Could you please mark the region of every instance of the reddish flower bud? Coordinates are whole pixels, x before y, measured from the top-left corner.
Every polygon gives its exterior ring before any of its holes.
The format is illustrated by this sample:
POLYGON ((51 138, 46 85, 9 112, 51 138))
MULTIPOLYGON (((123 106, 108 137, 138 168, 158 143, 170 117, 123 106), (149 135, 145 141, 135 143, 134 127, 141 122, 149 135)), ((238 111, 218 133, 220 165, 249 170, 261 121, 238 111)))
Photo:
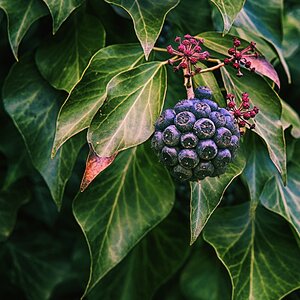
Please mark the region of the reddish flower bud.
POLYGON ((183 40, 182 43, 183 45, 187 46, 191 44, 189 40, 183 40))
POLYGON ((186 56, 191 56, 193 53, 191 50, 187 49, 186 50, 185 48, 184 53, 186 56))
POLYGON ((196 39, 192 38, 191 37, 190 41, 192 45, 197 45, 197 43, 196 39))
POLYGON ((250 113, 251 118, 254 118, 256 116, 256 112, 253 110, 251 110, 250 113))
POLYGON ((197 44, 194 48, 195 53, 196 52, 199 52, 203 49, 198 45, 197 44))
POLYGON ((167 45, 167 49, 168 53, 172 55, 173 53, 174 55, 174 50, 170 44, 168 47, 167 45))
POLYGON ((229 58, 225 58, 224 61, 223 61, 225 65, 228 65, 229 64, 231 60, 229 58))
POLYGON ((234 117, 239 118, 237 117, 241 117, 241 115, 242 115, 240 110, 236 110, 235 112, 234 110, 234 117))
POLYGON ((194 57, 190 57, 190 61, 192 64, 196 64, 198 61, 198 59, 194 57))
POLYGON ((239 120, 239 124, 238 122, 239 127, 245 127, 246 126, 246 122, 242 120, 240 122, 239 120))
POLYGON ((232 100, 236 97, 231 93, 229 93, 226 95, 226 99, 228 99, 232 100))
POLYGON ((251 117, 249 112, 245 112, 243 115, 243 118, 247 120, 251 118, 249 117, 251 117))
POLYGON ((229 56, 230 55, 233 55, 235 53, 235 49, 234 48, 230 48, 228 51, 229 56))
POLYGON ((182 52, 186 49, 185 48, 183 44, 180 44, 177 49, 178 49, 178 51, 182 52))
POLYGON ((236 38, 234 38, 234 42, 233 43, 235 47, 239 47, 241 44, 240 40, 239 40, 236 38))
POLYGON ((183 68, 183 69, 187 68, 187 63, 183 61, 179 64, 179 67, 183 68))
POLYGON ((233 67, 237 69, 240 67, 239 63, 236 62, 232 64, 233 67))
POLYGON ((238 60, 240 60, 242 58, 242 54, 240 52, 236 52, 234 55, 234 57, 238 60))
POLYGON ((244 109, 249 109, 250 107, 250 106, 249 102, 244 102, 243 101, 242 106, 244 109))
POLYGON ((187 39, 191 39, 193 37, 189 34, 187 34, 183 36, 185 37, 183 38, 187 39))
POLYGON ((251 66, 251 62, 249 61, 248 60, 245 64, 246 69, 247 68, 250 68, 251 66))
POLYGON ((259 107, 258 109, 255 105, 253 108, 253 111, 257 114, 259 111, 259 107))
POLYGON ((174 41, 178 43, 182 42, 181 41, 181 38, 178 36, 177 36, 174 41))
POLYGON ((229 109, 230 108, 234 108, 235 106, 235 102, 234 101, 230 101, 228 104, 229 109))
POLYGON ((253 68, 255 67, 251 68, 251 72, 255 72, 255 68, 253 68))

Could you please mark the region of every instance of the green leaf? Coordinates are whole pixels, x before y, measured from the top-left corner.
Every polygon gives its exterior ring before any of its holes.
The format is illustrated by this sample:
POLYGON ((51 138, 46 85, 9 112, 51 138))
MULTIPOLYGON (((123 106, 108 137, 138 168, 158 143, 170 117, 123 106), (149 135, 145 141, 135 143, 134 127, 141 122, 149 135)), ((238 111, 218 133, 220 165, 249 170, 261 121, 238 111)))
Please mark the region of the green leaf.
MULTIPOLYGON (((222 94, 216 79, 213 73, 211 72, 205 72, 205 73, 194 75, 193 80, 195 87, 202 86, 206 86, 210 88, 212 90, 213 94, 214 101, 216 101, 220 107, 224 107, 226 106, 226 102, 222 94)), ((201 67, 199 68, 204 69, 207 67, 202 63, 197 62, 197 67, 201 67)))
POLYGON ((85 0, 42 0, 45 2, 49 9, 52 16, 53 22, 53 34, 55 34, 61 25, 68 17, 72 12, 74 9, 81 5, 84 1, 85 0))
POLYGON ((300 250, 289 225, 283 219, 260 206, 253 206, 248 202, 238 206, 218 209, 213 216, 204 231, 204 239, 214 247, 219 257, 228 269, 232 279, 233 287, 233 300, 267 300, 280 299, 294 289, 299 288, 300 284, 300 272, 299 274, 300 262, 299 258, 300 250))
POLYGON ((91 267, 90 278, 86 289, 87 293, 103 278, 106 273, 119 263, 147 232, 153 228, 168 215, 173 205, 174 197, 174 187, 168 173, 157 160, 151 149, 143 145, 123 152, 119 154, 113 164, 98 176, 94 182, 81 194, 75 199, 73 209, 75 216, 85 235, 89 246, 91 258, 91 267))
POLYGON ((297 139, 300 138, 300 119, 298 114, 297 113, 289 104, 282 100, 281 102, 282 108, 282 115, 281 119, 283 126, 284 130, 285 130, 291 126, 292 126, 291 133, 292 136, 297 139))
POLYGON ((266 0, 263 4, 255 0, 247 0, 243 8, 236 19, 235 26, 250 31, 255 34, 263 38, 269 42, 274 46, 276 50, 287 75, 289 82, 291 81, 289 69, 283 55, 282 43, 283 35, 282 15, 283 15, 283 0, 266 0))
POLYGON ((114 45, 101 49, 92 59, 81 80, 72 91, 60 110, 57 122, 56 134, 53 149, 54 154, 60 147, 63 143, 71 137, 89 126, 94 116, 103 103, 106 97, 106 85, 114 76, 126 70, 131 68, 141 60, 143 56, 140 47, 135 44, 127 44, 123 45, 114 45))
POLYGON ((141 242, 127 255, 125 259, 106 275, 89 294, 88 299, 94 300, 103 299, 117 299, 130 300, 151 299, 157 288, 176 272, 186 259, 189 252, 187 226, 183 226, 182 221, 178 213, 173 212, 158 226, 145 236, 141 242))
POLYGON ((300 179, 299 166, 295 164, 289 164, 288 169, 288 178, 286 187, 283 184, 281 178, 277 174, 268 180, 260 196, 260 200, 263 205, 267 208, 274 212, 279 214, 292 224, 300 238, 300 222, 299 218, 300 212, 300 192, 299 188, 300 184, 300 179))
POLYGON ((18 60, 18 51, 19 45, 22 39, 30 27, 35 21, 44 16, 48 14, 46 6, 39 0, 29 0, 25 1, 21 0, 13 0, 15 1, 7 0, 0 0, 0 6, 5 12, 7 16, 8 24, 7 22, 8 32, 8 36, 12 51, 16 59, 18 60))
POLYGON ((196 183, 191 183, 191 207, 190 211, 191 229, 191 244, 195 242, 198 237, 209 219, 221 201, 222 198, 225 191, 232 181, 242 172, 245 165, 245 159, 243 154, 239 152, 234 162, 229 165, 226 173, 218 177, 207 177, 203 180, 196 183))
POLYGON ((246 148, 244 152, 248 154, 246 159, 247 163, 242 175, 243 180, 249 189, 250 195, 252 201, 257 202, 267 180, 272 177, 274 173, 278 173, 274 165, 270 159, 266 148, 262 141, 256 134, 250 132, 245 136, 245 140, 244 144, 246 148))
POLYGON ((229 66, 221 69, 221 72, 225 87, 228 93, 234 93, 239 98, 244 91, 248 93, 253 104, 258 107, 260 111, 253 121, 256 124, 255 131, 266 143, 270 157, 276 167, 281 174, 284 181, 286 180, 286 152, 284 134, 281 121, 281 102, 279 97, 273 89, 269 86, 267 82, 255 74, 245 70, 243 80, 241 80, 237 77, 233 68, 229 66))
POLYGON ((179 0, 168 0, 157 2, 158 1, 148 0, 104 0, 107 2, 121 7, 127 11, 130 15, 133 20, 136 34, 143 48, 146 59, 148 59, 150 53, 159 35, 161 30, 167 13, 175 7, 179 2, 179 0))
POLYGON ((97 18, 87 14, 83 15, 78 13, 73 16, 63 25, 61 29, 50 41, 46 41, 38 50, 36 54, 36 62, 40 72, 47 81, 53 86, 58 89, 62 89, 68 92, 73 88, 80 79, 90 59, 94 53, 105 45, 105 32, 103 27, 97 18))
POLYGON ((246 1, 247 0, 211 0, 211 2, 215 4, 222 16, 224 25, 223 34, 227 34, 229 31, 231 27, 237 16, 243 7, 246 1))
POLYGON ((114 77, 107 86, 107 98, 99 113, 94 118, 88 132, 88 140, 91 144, 95 152, 101 157, 108 157, 117 152, 142 143, 150 137, 154 130, 154 124, 162 109, 166 93, 167 83, 166 70, 164 64, 160 62, 149 62, 122 73, 114 77))
POLYGON ((202 243, 200 248, 196 248, 181 272, 180 284, 181 290, 185 297, 190 300, 230 300, 231 298, 231 283, 229 275, 223 264, 221 262, 216 255, 215 251, 205 243, 202 243))
POLYGON ((64 189, 66 183, 71 174, 78 153, 82 145, 82 142, 79 137, 70 141, 59 153, 53 160, 50 158, 52 141, 54 136, 55 122, 61 100, 63 99, 63 94, 53 89, 41 76, 37 70, 31 57, 27 56, 13 66, 6 80, 3 90, 3 99, 5 108, 23 137, 34 166, 41 174, 49 187, 52 196, 59 209, 64 189))
POLYGON ((16 220, 18 211, 21 206, 29 201, 30 197, 29 191, 25 188, 16 184, 16 185, 11 186, 11 189, 7 191, 2 191, 0 194, 0 242, 1 242, 8 238, 12 231, 14 227, 16 220))

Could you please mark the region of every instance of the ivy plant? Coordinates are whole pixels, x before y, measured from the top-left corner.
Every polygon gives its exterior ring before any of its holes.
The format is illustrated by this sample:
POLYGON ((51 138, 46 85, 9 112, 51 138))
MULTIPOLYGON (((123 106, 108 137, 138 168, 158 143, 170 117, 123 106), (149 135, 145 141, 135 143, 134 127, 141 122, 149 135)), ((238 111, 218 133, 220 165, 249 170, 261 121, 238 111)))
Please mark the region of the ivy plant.
POLYGON ((300 5, 295 1, 266 0, 262 3, 252 0, 168 0, 164 1, 144 0, 0 0, 0 49, 1 57, 0 80, 1 96, 0 115, 0 298, 38 300, 81 299, 263 300, 296 299, 300 298, 300 152, 300 120, 296 102, 300 89, 296 82, 300 75, 299 61, 300 57, 300 5))

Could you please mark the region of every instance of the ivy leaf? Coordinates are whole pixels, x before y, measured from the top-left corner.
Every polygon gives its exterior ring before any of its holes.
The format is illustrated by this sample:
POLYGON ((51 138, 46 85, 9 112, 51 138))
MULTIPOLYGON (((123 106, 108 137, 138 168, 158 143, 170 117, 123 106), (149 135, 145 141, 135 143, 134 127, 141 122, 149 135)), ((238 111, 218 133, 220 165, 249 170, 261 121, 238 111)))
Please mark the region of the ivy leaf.
POLYGON ((284 57, 282 48, 283 32, 282 18, 283 12, 283 0, 269 0, 264 2, 264 5, 254 0, 247 0, 243 8, 237 17, 235 22, 235 26, 248 30, 263 38, 269 42, 274 46, 276 50, 287 75, 289 82, 291 81, 289 69, 284 57))
POLYGON ((226 173, 217 177, 207 177, 199 182, 195 183, 191 183, 191 209, 190 213, 191 227, 191 245, 195 242, 198 237, 209 219, 221 201, 222 198, 225 191, 232 181, 242 172, 245 165, 245 160, 243 155, 240 152, 234 162, 229 165, 226 173))
POLYGON ((255 131, 259 136, 261 136, 266 143, 270 157, 276 167, 281 174, 284 181, 286 180, 286 152, 284 136, 281 120, 281 102, 279 97, 273 89, 268 84, 268 83, 256 75, 248 71, 244 70, 244 80, 239 80, 235 73, 234 69, 230 67, 221 68, 221 72, 225 87, 228 93, 233 93, 239 97, 244 92, 248 93, 253 104, 260 108, 260 113, 255 118, 253 122, 256 124, 255 131))
POLYGON ((89 246, 91 258, 91 269, 89 281, 86 289, 87 293, 115 266, 120 262, 145 234, 153 228, 168 215, 173 205, 174 197, 174 187, 167 171, 162 167, 149 147, 145 148, 145 144, 123 152, 118 155, 114 163, 97 177, 95 181, 87 188, 85 192, 78 195, 74 201, 73 208, 74 214, 86 237, 89 246))
POLYGON ((154 130, 154 124, 162 109, 166 93, 167 83, 166 70, 164 64, 160 62, 149 62, 122 73, 114 77, 107 86, 107 98, 98 115, 96 115, 88 131, 88 141, 92 146, 97 155, 101 157, 108 157, 120 151, 139 144, 148 139, 154 130))
POLYGON ((18 51, 19 45, 22 39, 30 27, 35 21, 44 16, 48 14, 47 8, 41 1, 37 0, 27 0, 29 1, 17 0, 12 1, 10 0, 0 0, 0 6, 5 12, 7 16, 8 24, 7 22, 8 32, 8 36, 12 51, 16 59, 18 60, 18 51))
POLYGON ((204 239, 214 247, 219 257, 227 267, 231 276, 233 284, 232 300, 246 300, 250 299, 263 300, 280 299, 294 289, 299 288, 300 284, 299 261, 300 250, 292 232, 286 221, 260 206, 248 202, 237 206, 218 209, 214 214, 205 228, 204 233, 204 239))
MULTIPOLYGON (((215 102, 216 101, 220 107, 225 107, 226 105, 226 101, 225 101, 214 74, 211 72, 204 72, 206 73, 197 74, 193 77, 193 81, 196 87, 201 86, 206 86, 210 88, 213 92, 213 96, 215 102)), ((207 66, 202 63, 198 62, 196 66, 202 68, 200 69, 205 69, 206 67, 207 66)))
POLYGON ((96 51, 103 47, 105 43, 105 32, 103 26, 96 18, 91 15, 77 13, 73 16, 64 24, 59 32, 49 40, 46 41, 38 50, 36 54, 36 62, 40 72, 47 81, 55 88, 66 90, 68 93, 80 79, 92 55, 96 53, 96 51))
POLYGON ((243 180, 249 189, 250 195, 252 201, 258 201, 260 195, 263 189, 266 182, 269 178, 273 176, 274 172, 278 173, 274 165, 270 159, 266 148, 259 136, 251 132, 245 136, 245 140, 244 145, 247 145, 247 150, 244 152, 248 154, 246 159, 247 163, 242 175, 243 180))
POLYGON ((293 164, 289 164, 288 169, 288 178, 286 187, 283 184, 281 178, 277 174, 268 180, 268 181, 265 185, 260 197, 260 200, 263 205, 270 210, 279 214, 292 224, 300 238, 300 222, 299 218, 300 212, 299 204, 300 198, 300 189, 299 191, 300 181, 299 166, 293 164))
POLYGON ((2 191, 0 194, 0 242, 1 242, 8 238, 12 231, 14 227, 16 220, 18 211, 21 206, 28 202, 30 198, 30 194, 28 190, 21 186, 17 183, 10 188, 10 189, 6 191, 2 191))
POLYGON ((60 110, 57 122, 57 126, 52 155, 54 155, 66 140, 89 126, 94 116, 103 103, 106 97, 106 85, 114 76, 122 72, 131 68, 141 60, 143 56, 140 47, 135 44, 125 44, 123 45, 115 45, 104 48, 98 51, 92 59, 81 80, 72 91, 60 110))
POLYGON ((65 21, 75 8, 79 7, 84 1, 85 0, 42 0, 45 2, 49 9, 53 20, 53 34, 55 34, 63 22, 65 21))
POLYGON ((186 259, 190 249, 189 248, 187 238, 188 234, 187 230, 188 226, 183 226, 182 221, 178 213, 173 212, 160 224, 144 237, 142 241, 127 255, 125 259, 106 275, 96 286, 91 292, 88 297, 90 299, 117 299, 130 300, 151 299, 157 288, 176 272, 186 259), (154 249, 156 250, 153 256, 154 249))
POLYGON ((35 66, 33 60, 30 56, 26 56, 18 63, 13 66, 6 80, 3 90, 3 99, 5 108, 13 120, 16 126, 24 139, 28 151, 34 166, 41 174, 49 187, 52 196, 59 209, 65 185, 70 176, 78 153, 82 145, 81 137, 71 140, 59 153, 53 160, 50 157, 52 141, 54 136, 55 122, 59 107, 59 103, 63 98, 63 94, 53 89, 41 76, 35 66))
POLYGON ((146 60, 147 60, 152 49, 159 35, 161 30, 167 13, 175 7, 179 2, 179 0, 167 0, 158 2, 151 0, 104 0, 107 2, 121 7, 127 11, 130 15, 133 21, 136 34, 143 48, 146 60))
POLYGON ((187 263, 184 267, 181 273, 180 282, 181 291, 185 297, 184 299, 195 300, 221 300, 219 299, 227 300, 231 300, 231 283, 229 275, 221 261, 217 258, 215 251, 206 243, 202 243, 200 247, 195 247, 194 251, 190 257, 187 263))
POLYGON ((281 102, 282 106, 282 115, 281 119, 283 126, 284 130, 285 130, 291 126, 292 126, 291 133, 292 136, 297 139, 300 138, 300 119, 297 113, 289 104, 282 100, 281 102))
POLYGON ((223 19, 224 27, 223 34, 227 34, 229 31, 234 21, 246 2, 246 0, 236 0, 232 1, 228 0, 211 0, 211 2, 215 4, 221 14, 221 15, 223 19))

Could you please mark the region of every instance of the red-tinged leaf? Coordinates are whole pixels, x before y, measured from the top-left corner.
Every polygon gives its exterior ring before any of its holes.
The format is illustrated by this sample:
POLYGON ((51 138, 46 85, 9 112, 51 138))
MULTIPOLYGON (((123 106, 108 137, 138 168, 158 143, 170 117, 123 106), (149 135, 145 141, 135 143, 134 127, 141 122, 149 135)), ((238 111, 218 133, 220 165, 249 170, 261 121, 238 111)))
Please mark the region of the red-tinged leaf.
POLYGON ((280 81, 277 73, 275 69, 271 63, 269 61, 262 57, 255 58, 253 57, 247 57, 247 60, 251 62, 251 68, 254 67, 256 72, 261 74, 269 78, 280 88, 280 81))
POLYGON ((86 166, 84 174, 82 180, 80 188, 81 192, 83 192, 88 186, 96 177, 96 176, 110 165, 114 160, 117 154, 118 153, 116 153, 109 157, 101 157, 96 154, 90 146, 90 151, 86 162, 86 166))

